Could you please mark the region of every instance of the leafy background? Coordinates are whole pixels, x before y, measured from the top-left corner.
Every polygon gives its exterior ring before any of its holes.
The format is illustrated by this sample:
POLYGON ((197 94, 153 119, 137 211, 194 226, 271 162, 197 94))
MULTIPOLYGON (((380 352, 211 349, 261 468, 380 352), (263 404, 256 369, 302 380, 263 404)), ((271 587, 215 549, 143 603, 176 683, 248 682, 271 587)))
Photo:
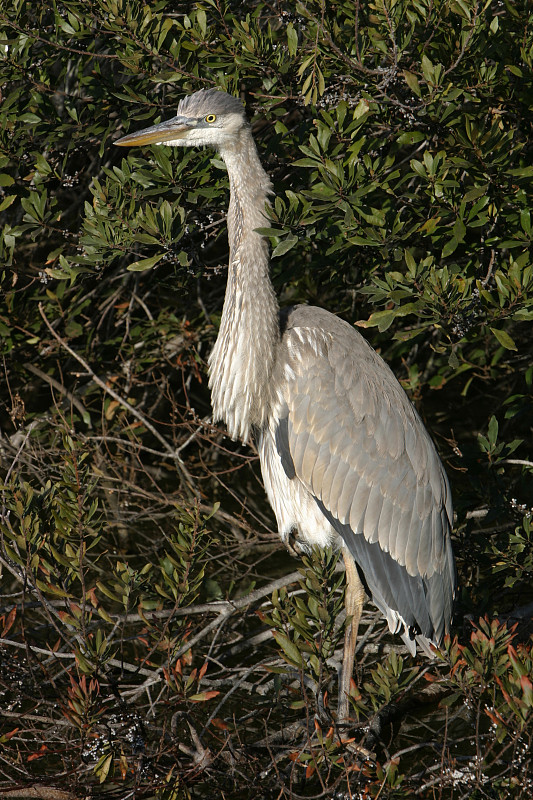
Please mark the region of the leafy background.
POLYGON ((0 794, 7 796, 94 797, 531 797, 533 676, 530 621, 533 611, 532 475, 533 275, 531 262, 532 18, 526 1, 398 0, 271 3, 78 0, 40 4, 14 0, 0 9, 0 224, 2 389, 0 399, 2 590, 0 605, 0 794), (215 338, 225 290, 227 177, 217 154, 155 147, 125 151, 112 147, 115 138, 173 115, 183 95, 213 85, 242 96, 264 164, 274 183, 271 231, 273 281, 282 303, 305 302, 327 307, 358 326, 393 368, 432 432, 451 480, 457 517, 454 538, 460 581, 455 634, 437 664, 408 658, 368 605, 353 686, 353 729, 341 735, 333 726, 340 641, 343 580, 333 553, 317 555, 303 565, 282 552, 260 480, 255 451, 232 442, 211 421, 205 359, 215 338))

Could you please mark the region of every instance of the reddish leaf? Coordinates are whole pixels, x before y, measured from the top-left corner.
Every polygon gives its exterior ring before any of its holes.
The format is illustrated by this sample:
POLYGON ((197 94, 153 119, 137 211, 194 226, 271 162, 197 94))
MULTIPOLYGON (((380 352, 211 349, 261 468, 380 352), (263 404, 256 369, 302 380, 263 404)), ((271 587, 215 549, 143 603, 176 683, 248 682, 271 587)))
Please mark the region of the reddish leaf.
POLYGON ((4 638, 13 625, 15 620, 16 614, 16 605, 9 613, 5 619, 4 625, 2 631, 1 637, 4 638))
POLYGON ((90 600, 90 601, 94 608, 98 608, 98 602, 95 591, 95 587, 92 588, 88 590, 87 589, 86 595, 90 600))
POLYGON ((27 762, 29 762, 38 759, 44 756, 48 750, 47 746, 43 744, 40 749, 38 753, 35 753, 29 756, 28 755, 27 762))
POLYGON ((198 674, 198 682, 200 682, 204 676, 207 670, 208 664, 207 660, 201 668, 198 674))
POLYGON ((525 697, 524 698, 528 705, 533 705, 533 685, 531 681, 527 675, 523 675, 520 679, 521 687, 525 697))
POLYGON ((218 729, 224 731, 229 729, 229 727, 222 719, 218 718, 214 718, 211 720, 211 724, 218 729))
POLYGON ((198 693, 191 696, 188 699, 193 702, 204 702, 213 698, 217 696, 221 692, 217 691, 203 691, 205 692, 198 693))

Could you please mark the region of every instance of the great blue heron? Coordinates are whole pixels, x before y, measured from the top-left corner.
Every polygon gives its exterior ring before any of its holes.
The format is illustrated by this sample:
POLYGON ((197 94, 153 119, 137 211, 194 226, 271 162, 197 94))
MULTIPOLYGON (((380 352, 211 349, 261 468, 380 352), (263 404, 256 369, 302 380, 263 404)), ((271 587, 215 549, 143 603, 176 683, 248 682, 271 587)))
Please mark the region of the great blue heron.
POLYGON ((424 425, 388 366, 351 325, 323 309, 301 305, 280 311, 269 275, 268 241, 256 230, 269 224, 264 212, 271 190, 270 180, 262 167, 241 100, 215 89, 199 91, 181 100, 176 117, 115 141, 122 146, 156 143, 174 146, 207 145, 216 148, 225 162, 230 180, 228 231, 230 251, 228 280, 219 333, 208 363, 214 419, 224 421, 231 436, 245 441, 253 436, 257 444, 265 487, 284 543, 302 551, 329 545, 342 549, 346 570, 346 610, 350 621, 346 628, 344 657, 339 684, 338 721, 346 721, 357 633, 366 589, 386 619, 392 633, 399 632, 410 652, 415 655, 417 640, 427 652, 431 643, 439 645, 450 626, 456 578, 451 542, 452 502, 447 476, 424 425))

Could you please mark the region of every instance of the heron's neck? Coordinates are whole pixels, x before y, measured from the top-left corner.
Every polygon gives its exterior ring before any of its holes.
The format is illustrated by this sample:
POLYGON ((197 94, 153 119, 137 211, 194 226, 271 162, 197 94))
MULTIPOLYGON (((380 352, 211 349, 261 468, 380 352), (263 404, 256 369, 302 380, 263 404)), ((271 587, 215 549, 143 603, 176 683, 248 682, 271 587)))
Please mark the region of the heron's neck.
POLYGON ((267 241, 253 229, 269 225, 264 212, 271 184, 261 165, 249 128, 244 128, 236 145, 220 150, 227 166, 231 193, 228 214, 228 234, 230 250, 229 272, 220 328, 216 343, 209 359, 209 370, 214 418, 225 422, 232 437, 247 440, 253 426, 262 427, 266 421, 270 399, 271 376, 279 337, 279 309, 269 275, 269 257, 267 241))

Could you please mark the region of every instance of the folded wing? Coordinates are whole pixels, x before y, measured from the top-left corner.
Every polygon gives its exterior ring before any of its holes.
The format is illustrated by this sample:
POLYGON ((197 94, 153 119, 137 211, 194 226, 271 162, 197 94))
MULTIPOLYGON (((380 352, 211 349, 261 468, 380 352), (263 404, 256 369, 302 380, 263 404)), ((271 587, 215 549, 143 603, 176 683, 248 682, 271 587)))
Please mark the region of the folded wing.
POLYGON ((436 450, 423 424, 392 372, 354 328, 320 308, 298 307, 289 312, 280 350, 278 383, 281 387, 275 442, 287 477, 300 481, 311 494, 356 561, 369 592, 394 631, 400 631, 413 651, 413 634, 438 644, 449 627, 455 586, 455 569, 450 540, 452 509, 449 484, 436 450))

